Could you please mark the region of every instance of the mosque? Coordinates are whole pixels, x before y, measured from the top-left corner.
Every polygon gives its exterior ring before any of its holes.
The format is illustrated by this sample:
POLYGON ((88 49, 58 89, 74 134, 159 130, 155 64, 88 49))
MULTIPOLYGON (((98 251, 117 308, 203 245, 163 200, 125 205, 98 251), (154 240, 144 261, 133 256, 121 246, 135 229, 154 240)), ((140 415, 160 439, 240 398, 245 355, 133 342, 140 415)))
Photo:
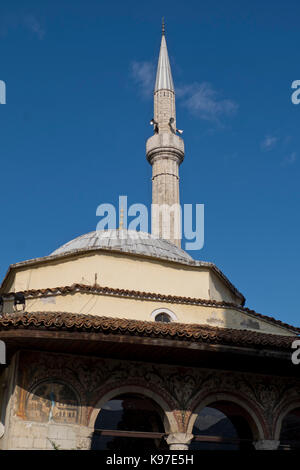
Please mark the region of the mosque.
MULTIPOLYGON (((294 449, 300 446, 300 381, 297 367, 291 362, 292 342, 299 337, 300 329, 245 307, 245 298, 215 264, 194 259, 180 247, 178 220, 174 213, 170 220, 170 239, 164 239, 164 219, 159 212, 152 219, 153 234, 120 229, 90 232, 66 243, 47 256, 24 261, 10 266, 0 288, 0 339, 6 343, 7 363, 0 366, 0 402, 1 406, 0 449, 66 449, 127 451, 201 450, 208 449, 261 450, 294 449)), ((175 92, 163 28, 154 93, 153 134, 146 143, 146 157, 152 168, 153 203, 159 206, 179 204, 179 168, 184 159, 184 142, 176 126, 175 92)))

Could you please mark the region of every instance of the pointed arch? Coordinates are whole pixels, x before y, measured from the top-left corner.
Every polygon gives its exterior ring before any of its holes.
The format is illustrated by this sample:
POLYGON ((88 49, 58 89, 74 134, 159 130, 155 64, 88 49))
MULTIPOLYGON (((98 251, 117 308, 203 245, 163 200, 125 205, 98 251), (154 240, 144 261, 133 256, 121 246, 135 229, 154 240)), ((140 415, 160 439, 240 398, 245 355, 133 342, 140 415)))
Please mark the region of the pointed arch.
POLYGON ((290 413, 295 410, 300 409, 300 399, 292 400, 290 400, 283 403, 279 409, 276 415, 274 422, 274 427, 273 432, 274 436, 274 440, 280 440, 281 430, 282 432, 282 425, 283 421, 288 415, 290 413))
POLYGON ((94 428, 97 417, 103 405, 113 398, 118 396, 122 394, 139 394, 151 399, 157 404, 160 410, 163 423, 166 433, 173 432, 178 432, 178 424, 176 419, 174 416, 172 408, 169 404, 160 394, 142 386, 136 385, 127 385, 115 387, 108 391, 100 397, 93 409, 91 413, 88 421, 88 425, 90 428, 94 428))
POLYGON ((236 393, 224 391, 225 392, 215 391, 206 394, 200 397, 193 409, 187 427, 187 433, 192 433, 193 428, 200 411, 206 407, 218 402, 228 402, 237 405, 243 412, 243 414, 251 429, 254 441, 268 438, 268 430, 261 413, 255 405, 248 399, 236 393))

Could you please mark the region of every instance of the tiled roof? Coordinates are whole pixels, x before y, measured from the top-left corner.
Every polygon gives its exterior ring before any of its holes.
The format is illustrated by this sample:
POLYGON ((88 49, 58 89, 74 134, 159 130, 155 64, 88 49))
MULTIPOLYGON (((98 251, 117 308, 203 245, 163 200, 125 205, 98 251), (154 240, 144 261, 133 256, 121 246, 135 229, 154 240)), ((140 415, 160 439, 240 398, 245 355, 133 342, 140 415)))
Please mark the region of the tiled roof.
POLYGON ((0 315, 0 331, 12 329, 34 329, 55 331, 60 330, 67 331, 98 332, 103 334, 120 335, 170 339, 193 342, 236 346, 286 350, 290 350, 292 341, 298 336, 287 336, 259 333, 253 331, 221 328, 203 325, 191 324, 170 323, 150 322, 115 318, 101 317, 91 315, 77 314, 62 312, 45 312, 23 313, 18 313, 0 315))
MULTIPOLYGON (((265 321, 270 322, 277 326, 288 329, 297 333, 300 333, 300 328, 293 326, 269 316, 258 313, 248 308, 229 302, 211 300, 207 299, 195 298, 162 294, 158 293, 144 292, 132 290, 114 288, 97 285, 91 286, 83 284, 72 284, 74 285, 60 287, 41 289, 34 289, 23 291, 22 292, 26 298, 31 297, 51 295, 65 295, 69 293, 79 292, 86 293, 117 296, 142 300, 158 301, 172 303, 205 306, 210 306, 220 308, 233 308, 239 311, 244 312, 265 321)), ((13 296, 13 292, 12 293, 2 294, 3 298, 13 296)))

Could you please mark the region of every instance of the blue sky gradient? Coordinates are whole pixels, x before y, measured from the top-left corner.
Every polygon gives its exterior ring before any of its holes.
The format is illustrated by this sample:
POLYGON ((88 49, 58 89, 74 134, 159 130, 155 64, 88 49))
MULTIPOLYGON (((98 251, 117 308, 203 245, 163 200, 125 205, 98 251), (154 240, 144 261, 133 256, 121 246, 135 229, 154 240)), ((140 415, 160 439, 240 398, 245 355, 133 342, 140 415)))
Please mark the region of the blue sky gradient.
POLYGON ((299 1, 162 1, 158 2, 77 0, 69 1, 3 1, 0 7, 0 78, 7 84, 7 104, 0 107, 1 159, 1 243, 0 274, 2 278, 10 264, 27 259, 44 256, 71 239, 97 228, 96 207, 103 202, 117 204, 119 195, 128 195, 128 202, 151 204, 151 168, 145 157, 145 142, 152 132, 149 122, 153 114, 152 92, 160 42, 161 17, 165 16, 167 41, 177 97, 177 126, 184 130, 186 157, 181 169, 181 203, 205 203, 205 244, 202 250, 190 253, 195 258, 214 262, 247 298, 247 306, 300 327, 298 300, 299 292, 299 251, 300 229, 299 215, 300 107, 291 103, 291 81, 299 79, 300 5, 299 1))

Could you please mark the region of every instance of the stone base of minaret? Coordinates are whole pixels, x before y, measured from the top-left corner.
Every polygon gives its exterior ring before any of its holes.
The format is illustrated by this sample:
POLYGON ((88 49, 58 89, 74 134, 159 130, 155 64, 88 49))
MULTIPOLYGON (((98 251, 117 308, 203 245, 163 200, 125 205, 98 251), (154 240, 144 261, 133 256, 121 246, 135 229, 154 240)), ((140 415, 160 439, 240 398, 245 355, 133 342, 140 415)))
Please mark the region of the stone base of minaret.
POLYGON ((181 211, 179 193, 179 166, 182 162, 184 158, 184 143, 182 139, 174 133, 166 132, 162 132, 152 136, 147 140, 146 149, 147 158, 152 167, 152 234, 160 238, 166 239, 180 247, 181 245, 181 211))

